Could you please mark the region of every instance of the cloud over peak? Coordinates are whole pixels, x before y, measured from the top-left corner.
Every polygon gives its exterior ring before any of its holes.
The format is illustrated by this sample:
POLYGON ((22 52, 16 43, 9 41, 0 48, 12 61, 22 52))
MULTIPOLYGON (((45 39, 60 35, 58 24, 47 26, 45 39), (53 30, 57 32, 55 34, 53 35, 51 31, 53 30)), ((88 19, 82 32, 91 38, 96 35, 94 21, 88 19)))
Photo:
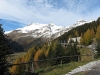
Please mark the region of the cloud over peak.
POLYGON ((80 19, 87 19, 85 20, 93 19, 97 19, 95 18, 99 17, 100 9, 99 11, 100 4, 99 6, 100 1, 98 0, 0 0, 1 5, 0 6, 0 18, 2 19, 14 21, 19 22, 25 24, 29 24, 33 22, 43 23, 47 23, 52 22, 55 24, 60 25, 70 25, 74 23, 76 21, 80 19))

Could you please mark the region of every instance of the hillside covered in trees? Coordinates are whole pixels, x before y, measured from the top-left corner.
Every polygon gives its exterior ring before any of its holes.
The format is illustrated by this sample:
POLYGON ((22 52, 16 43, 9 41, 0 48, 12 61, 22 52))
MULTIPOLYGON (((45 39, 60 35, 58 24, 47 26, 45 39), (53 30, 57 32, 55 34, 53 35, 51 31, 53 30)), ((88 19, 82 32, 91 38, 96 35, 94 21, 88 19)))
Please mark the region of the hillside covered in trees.
MULTIPOLYGON (((80 55, 80 51, 78 51, 82 48, 77 45, 82 45, 87 46, 93 43, 94 42, 98 43, 97 44, 96 48, 97 54, 97 58, 98 57, 100 56, 100 53, 98 56, 98 52, 99 54, 100 52, 99 48, 100 50, 100 18, 98 18, 97 21, 94 21, 90 23, 87 23, 85 24, 72 29, 73 30, 71 30, 67 32, 63 35, 56 39, 52 41, 48 44, 49 43, 46 43, 40 46, 35 46, 35 45, 30 48, 29 49, 24 57, 19 58, 14 61, 14 64, 19 63, 28 62, 32 60, 36 61, 39 60, 46 59, 55 58, 63 56, 69 56, 76 55, 80 55), (68 45, 64 45, 60 44, 63 43, 60 41, 64 41, 67 42, 69 38, 74 38, 72 37, 78 38, 76 37, 81 37, 80 42, 77 42, 77 39, 75 42, 72 40, 68 41, 70 42, 66 44, 68 45)), ((21 67, 13 66, 10 70, 14 75, 16 74, 20 75, 25 69, 22 69, 26 67, 24 66, 19 66, 21 67)), ((64 62, 62 63, 68 63, 72 61, 78 61, 78 57, 73 57, 73 59, 68 58, 67 60, 63 60, 64 62)), ((59 58, 58 60, 49 62, 46 64, 51 64, 51 66, 55 65, 60 62, 59 58)), ((40 65, 37 63, 34 64, 38 67, 40 65)))
MULTIPOLYGON (((72 38, 72 37, 82 37, 84 35, 85 37, 86 33, 88 33, 87 35, 91 35, 89 34, 89 31, 91 31, 91 33, 93 34, 92 37, 94 37, 97 31, 97 28, 100 25, 100 17, 96 21, 93 21, 91 23, 86 23, 87 24, 81 25, 81 26, 78 26, 67 32, 66 33, 54 40, 63 41, 63 42, 66 41, 67 42, 69 38, 72 38), (85 35, 84 34, 85 34, 85 35)), ((87 36, 86 37, 87 37, 87 36)))
MULTIPOLYGON (((59 41, 57 42, 62 43, 66 42, 67 43, 69 39, 69 38, 78 37, 82 37, 89 34, 89 31, 91 31, 93 35, 93 38, 95 36, 97 29, 97 28, 100 24, 100 18, 99 18, 95 21, 93 21, 89 23, 87 23, 83 25, 78 26, 74 28, 70 28, 72 29, 70 30, 59 37, 52 41, 59 41), (88 34, 86 34, 86 32, 88 29, 88 34)), ((45 38, 36 38, 30 37, 30 36, 26 38, 24 37, 22 37, 18 39, 14 39, 13 36, 15 35, 9 35, 11 34, 7 35, 10 36, 9 38, 9 42, 14 50, 14 52, 21 52, 25 51, 25 52, 29 50, 29 48, 30 48, 35 45, 40 46, 42 46, 44 43, 45 45, 45 41, 47 44, 47 40, 50 40, 48 39, 46 40, 45 38), (12 38, 10 38, 11 36, 12 38), (42 42, 42 45, 41 44, 42 42)), ((82 43, 82 40, 81 41, 82 43)))
MULTIPOLYGON (((54 43, 53 41, 50 45, 46 44, 44 44, 41 48, 39 47, 34 46, 29 49, 25 56, 22 57, 15 60, 14 63, 15 64, 24 63, 25 62, 29 62, 34 60, 35 61, 47 59, 60 57, 65 56, 79 55, 80 53, 79 52, 79 48, 77 47, 77 43, 75 43, 72 45, 71 46, 71 42, 68 47, 63 46, 57 42, 54 43)), ((25 65, 23 66, 18 66, 20 67, 16 66, 13 66, 10 70, 10 72, 14 75, 18 75, 16 74, 20 75, 25 71, 26 67, 25 65)), ((50 61, 46 63, 42 63, 42 65, 48 65, 53 66, 58 64, 62 61, 59 59, 55 60, 50 60, 50 61)), ((69 63, 71 61, 78 61, 78 57, 76 56, 77 57, 73 57, 73 59, 70 58, 62 60, 65 61, 62 63, 69 63)), ((34 63, 35 67, 35 68, 39 68, 40 66, 41 65, 37 62, 34 63)), ((29 67, 28 65, 27 67, 29 67)))

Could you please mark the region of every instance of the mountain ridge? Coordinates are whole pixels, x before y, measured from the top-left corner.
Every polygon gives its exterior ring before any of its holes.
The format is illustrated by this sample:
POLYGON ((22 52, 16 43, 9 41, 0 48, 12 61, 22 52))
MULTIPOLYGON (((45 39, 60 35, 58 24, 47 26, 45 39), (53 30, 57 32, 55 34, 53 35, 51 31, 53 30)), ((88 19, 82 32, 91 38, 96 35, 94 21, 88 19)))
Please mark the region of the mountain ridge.
MULTIPOLYGON (((49 42, 51 40, 55 39, 60 36, 64 34, 66 32, 67 32, 76 27, 82 25, 86 23, 89 23, 89 21, 79 20, 81 21, 78 21, 72 25, 68 27, 66 26, 58 26, 52 23, 46 24, 33 23, 22 28, 19 28, 12 31, 9 31, 9 33, 6 32, 5 34, 6 34, 10 37, 8 38, 12 40, 11 44, 14 46, 16 47, 14 48, 18 48, 15 46, 19 46, 15 44, 13 45, 13 41, 14 41, 20 44, 20 47, 22 44, 22 48, 25 48, 22 50, 26 51, 31 47, 35 45, 39 46, 44 43, 49 42)), ((21 49, 17 50, 20 51, 20 50, 21 49)))
POLYGON ((5 32, 5 34, 9 35, 10 34, 16 32, 14 33, 19 33, 26 34, 20 37, 25 37, 30 36, 36 38, 45 37, 43 38, 48 38, 52 37, 55 38, 60 36, 66 32, 77 26, 84 25, 82 24, 88 23, 93 21, 86 21, 82 19, 83 20, 78 20, 77 22, 70 26, 58 26, 52 23, 47 24, 33 23, 26 26, 22 28, 20 28, 10 31, 5 32))

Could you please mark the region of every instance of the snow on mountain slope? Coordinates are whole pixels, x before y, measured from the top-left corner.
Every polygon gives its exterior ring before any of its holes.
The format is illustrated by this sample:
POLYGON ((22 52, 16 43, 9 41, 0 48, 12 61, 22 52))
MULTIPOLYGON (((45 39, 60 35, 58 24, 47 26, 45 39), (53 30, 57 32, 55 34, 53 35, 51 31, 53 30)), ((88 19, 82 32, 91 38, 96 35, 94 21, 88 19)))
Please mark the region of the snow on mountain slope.
POLYGON ((5 34, 8 34, 12 32, 13 30, 9 31, 6 31, 5 34))
MULTIPOLYGON (((59 26, 52 24, 54 23, 45 24, 33 23, 31 24, 26 26, 22 28, 19 28, 15 30, 6 32, 5 34, 9 34, 14 33, 12 34, 17 33, 21 33, 25 35, 21 35, 21 37, 25 37, 30 36, 37 38, 38 37, 43 37, 48 38, 52 36, 54 38, 59 36, 65 33, 66 31, 67 33, 67 28, 69 27, 59 26)), ((20 37, 20 36, 19 35, 19 37, 20 37)))
POLYGON ((18 33, 23 34, 25 35, 22 35, 18 36, 20 37, 24 37, 31 36, 36 38, 39 37, 43 37, 47 38, 51 37, 55 38, 61 35, 75 27, 82 25, 86 23, 93 22, 91 21, 80 20, 78 21, 77 22, 70 26, 58 26, 52 23, 46 24, 33 23, 22 28, 19 28, 15 30, 11 31, 5 32, 5 34, 9 34, 13 33, 13 34, 15 33, 20 34, 18 33))
POLYGON ((83 20, 79 20, 70 27, 76 27, 82 25, 86 23, 89 23, 95 20, 86 21, 82 19, 83 20))

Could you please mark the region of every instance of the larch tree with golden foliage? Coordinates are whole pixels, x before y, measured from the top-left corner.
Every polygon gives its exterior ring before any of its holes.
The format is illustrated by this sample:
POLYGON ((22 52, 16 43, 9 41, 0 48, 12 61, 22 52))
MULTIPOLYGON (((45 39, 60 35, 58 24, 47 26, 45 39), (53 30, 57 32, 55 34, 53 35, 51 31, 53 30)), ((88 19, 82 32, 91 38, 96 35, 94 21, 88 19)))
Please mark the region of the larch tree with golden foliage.
MULTIPOLYGON (((11 67, 10 71, 12 74, 13 75, 21 75, 21 74, 24 70, 23 71, 23 66, 21 65, 14 65, 16 66, 12 66, 12 69, 11 67)), ((14 64, 19 64, 23 61, 22 60, 21 58, 17 58, 14 62, 14 64)))
POLYGON ((92 27, 91 32, 92 38, 96 37, 95 36, 95 33, 93 28, 92 27))
POLYGON ((41 60, 44 59, 45 56, 43 50, 39 49, 36 53, 34 57, 35 64, 34 62, 34 64, 36 68, 39 68, 41 64, 40 62, 40 65, 37 61, 37 60, 41 60))
POLYGON ((30 48, 25 56, 25 62, 27 62, 32 61, 35 55, 36 51, 34 47, 33 47, 31 48, 30 48))
POLYGON ((89 29, 84 33, 83 38, 83 40, 85 45, 89 45, 92 41, 92 37, 91 30, 89 29))

